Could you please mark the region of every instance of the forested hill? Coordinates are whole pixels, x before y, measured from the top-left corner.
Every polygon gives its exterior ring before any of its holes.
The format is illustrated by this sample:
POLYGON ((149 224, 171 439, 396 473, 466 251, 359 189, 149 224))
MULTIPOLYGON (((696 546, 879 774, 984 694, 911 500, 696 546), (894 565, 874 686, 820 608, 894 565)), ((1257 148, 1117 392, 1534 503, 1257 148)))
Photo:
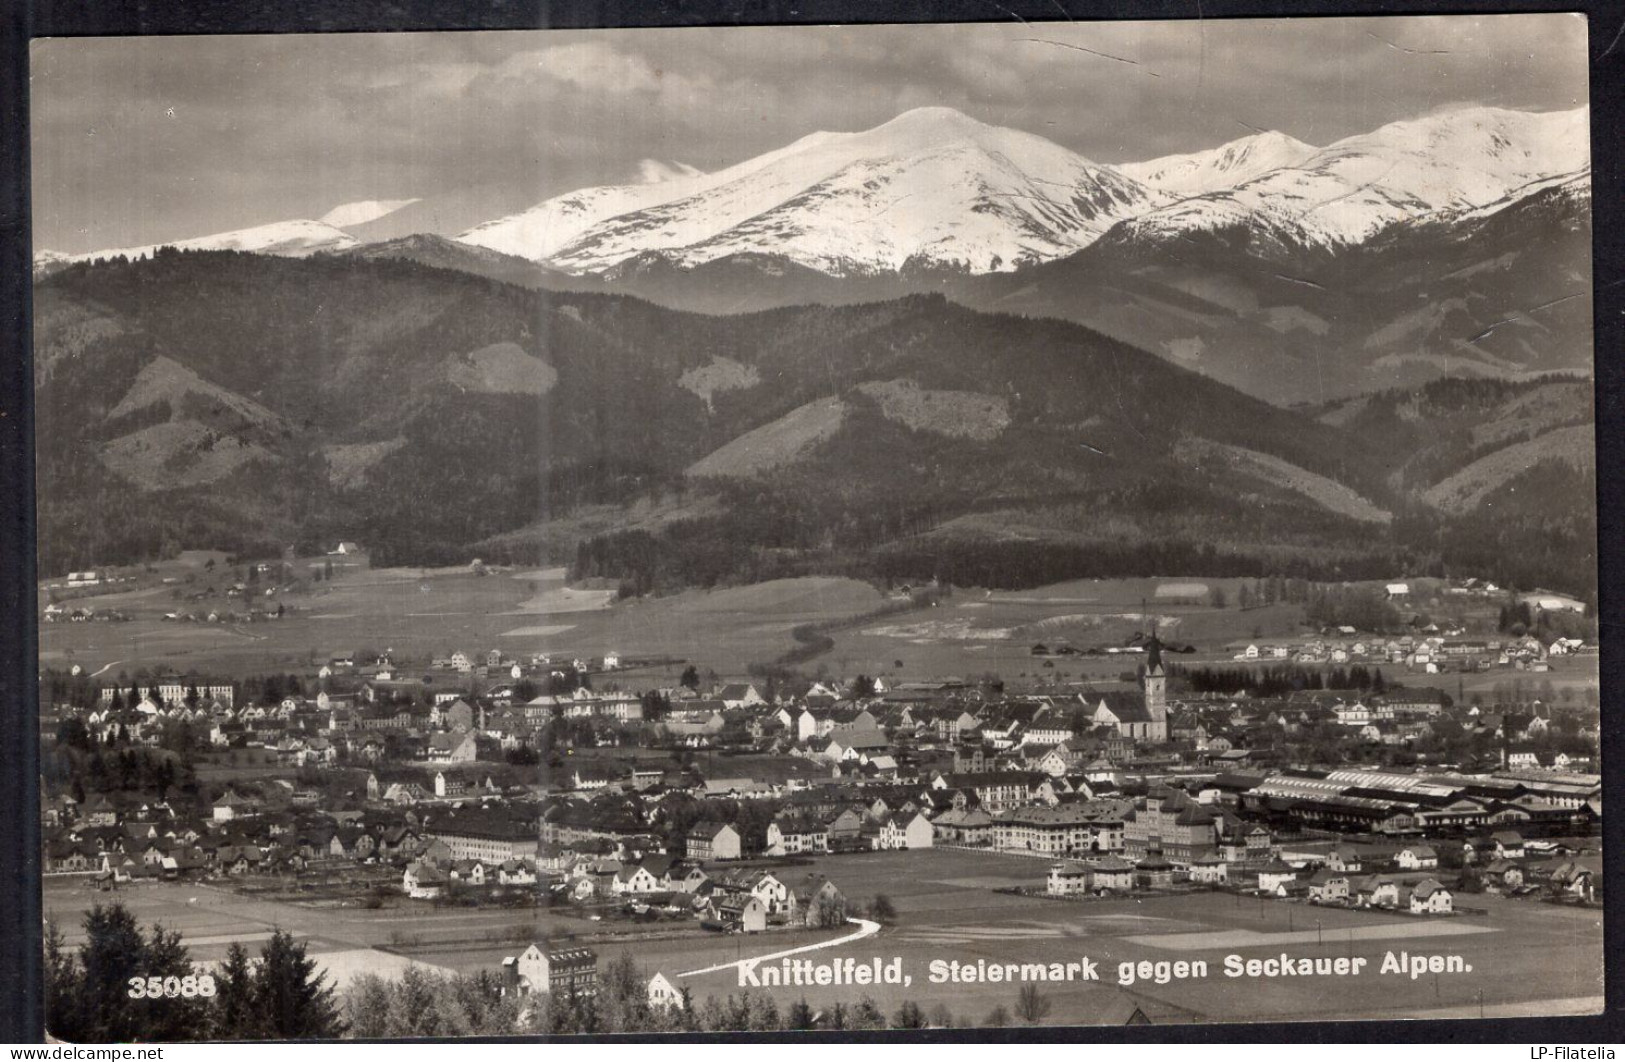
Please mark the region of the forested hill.
MULTIPOLYGON (((1071 323, 982 314, 929 295, 857 306, 796 307, 728 317, 681 313, 622 296, 537 291, 409 261, 165 251, 150 260, 72 266, 36 285, 36 368, 41 571, 48 574, 205 545, 255 553, 362 540, 380 563, 457 563, 472 557, 561 561, 647 589, 820 570, 1017 584, 1108 571, 1268 571, 1361 575, 1436 566, 1441 528, 1472 521, 1392 479, 1381 441, 1306 412, 1280 409, 1071 323)), ((1572 587, 1575 572, 1528 576, 1572 587)))

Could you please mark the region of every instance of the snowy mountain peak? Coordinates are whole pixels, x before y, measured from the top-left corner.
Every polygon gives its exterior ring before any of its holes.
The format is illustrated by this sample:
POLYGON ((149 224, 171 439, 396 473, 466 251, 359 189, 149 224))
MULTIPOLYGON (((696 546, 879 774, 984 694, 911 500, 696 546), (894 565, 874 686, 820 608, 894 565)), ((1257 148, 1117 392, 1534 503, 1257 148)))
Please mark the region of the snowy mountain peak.
POLYGON ((945 106, 922 106, 903 112, 870 131, 877 134, 887 130, 896 131, 903 130, 932 132, 955 131, 962 134, 998 128, 975 119, 954 108, 945 106))
POLYGON ((647 158, 640 161, 638 165, 639 181, 644 184, 655 184, 681 178, 703 176, 702 171, 692 166, 679 162, 671 162, 647 158))
POLYGON ((999 271, 1070 254, 1096 239, 1115 223, 1165 203, 1167 197, 1038 136, 982 123, 948 107, 911 110, 867 131, 813 133, 785 147, 712 173, 683 174, 657 183, 591 188, 555 197, 518 215, 484 223, 458 239, 577 273, 599 273, 640 256, 655 254, 687 267, 735 254, 771 254, 836 275, 936 268, 974 272, 999 271))
POLYGON ((36 271, 75 262, 106 260, 122 256, 129 259, 148 257, 164 246, 184 250, 232 250, 290 257, 304 257, 312 254, 343 250, 356 245, 358 241, 343 230, 323 222, 309 219, 296 219, 176 241, 135 247, 105 249, 76 255, 60 255, 55 252, 43 252, 35 256, 34 267, 36 271))
POLYGON ((1152 187, 1180 198, 1207 194, 1236 186, 1274 169, 1298 165, 1316 152, 1316 148, 1279 131, 1264 131, 1206 151, 1168 156, 1143 162, 1119 165, 1119 171, 1152 187))
POLYGON ((1294 164, 1276 167, 1231 187, 1198 194, 1132 220, 1113 239, 1135 242, 1166 240, 1194 232, 1244 228, 1285 246, 1332 248, 1360 243, 1391 225, 1423 218, 1440 211, 1488 207, 1521 187, 1554 175, 1575 173, 1589 165, 1589 108, 1558 112, 1524 112, 1485 107, 1443 109, 1420 118, 1393 122, 1371 132, 1341 139, 1294 164))
POLYGON ((344 228, 362 225, 386 216, 421 200, 417 198, 394 200, 366 200, 347 203, 335 207, 319 219, 320 223, 338 228, 344 228))

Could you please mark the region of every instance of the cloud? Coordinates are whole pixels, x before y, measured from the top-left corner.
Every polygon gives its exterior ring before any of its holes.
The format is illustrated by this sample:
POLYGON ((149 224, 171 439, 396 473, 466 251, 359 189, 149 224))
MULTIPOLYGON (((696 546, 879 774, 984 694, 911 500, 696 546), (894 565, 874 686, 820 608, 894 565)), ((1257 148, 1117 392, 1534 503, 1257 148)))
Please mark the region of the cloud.
POLYGON ((913 105, 948 105, 982 120, 1035 132, 1100 162, 1124 162, 1213 146, 1257 128, 1277 129, 1318 145, 1460 101, 1533 109, 1577 106, 1586 98, 1585 22, 1567 15, 1142 22, 847 26, 47 40, 31 50, 36 244, 70 250, 143 244, 293 217, 316 217, 333 205, 409 190, 454 225, 522 207, 574 187, 626 180, 645 158, 678 158, 710 172, 821 130, 858 130, 881 123, 913 105))
POLYGON ((663 73, 655 68, 642 56, 624 53, 603 42, 585 42, 551 47, 543 50, 532 61, 529 56, 515 57, 520 62, 505 64, 511 67, 533 65, 545 75, 578 89, 609 93, 659 93, 662 89, 663 73))

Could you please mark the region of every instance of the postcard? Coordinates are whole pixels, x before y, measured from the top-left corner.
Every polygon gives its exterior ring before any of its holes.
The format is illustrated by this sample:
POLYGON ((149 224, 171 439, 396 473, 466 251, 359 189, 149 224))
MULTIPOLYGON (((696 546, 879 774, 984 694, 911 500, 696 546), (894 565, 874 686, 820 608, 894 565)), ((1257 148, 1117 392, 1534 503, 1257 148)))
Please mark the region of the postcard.
POLYGON ((1602 814, 1587 21, 1570 14, 42 39, 30 50, 43 936, 49 1033, 69 1043, 1027 1027, 1586 1015, 1603 1011, 1602 814))

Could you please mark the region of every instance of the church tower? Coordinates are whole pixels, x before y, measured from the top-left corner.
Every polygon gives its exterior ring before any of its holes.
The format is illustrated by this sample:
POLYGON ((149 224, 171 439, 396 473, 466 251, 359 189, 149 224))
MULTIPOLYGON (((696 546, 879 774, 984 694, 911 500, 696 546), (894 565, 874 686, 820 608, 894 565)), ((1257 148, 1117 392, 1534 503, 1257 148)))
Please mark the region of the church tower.
POLYGON ((1166 673, 1162 659, 1162 645, 1156 634, 1154 622, 1153 631, 1147 643, 1147 661, 1143 684, 1144 699, 1149 715, 1154 723, 1166 723, 1166 673))

